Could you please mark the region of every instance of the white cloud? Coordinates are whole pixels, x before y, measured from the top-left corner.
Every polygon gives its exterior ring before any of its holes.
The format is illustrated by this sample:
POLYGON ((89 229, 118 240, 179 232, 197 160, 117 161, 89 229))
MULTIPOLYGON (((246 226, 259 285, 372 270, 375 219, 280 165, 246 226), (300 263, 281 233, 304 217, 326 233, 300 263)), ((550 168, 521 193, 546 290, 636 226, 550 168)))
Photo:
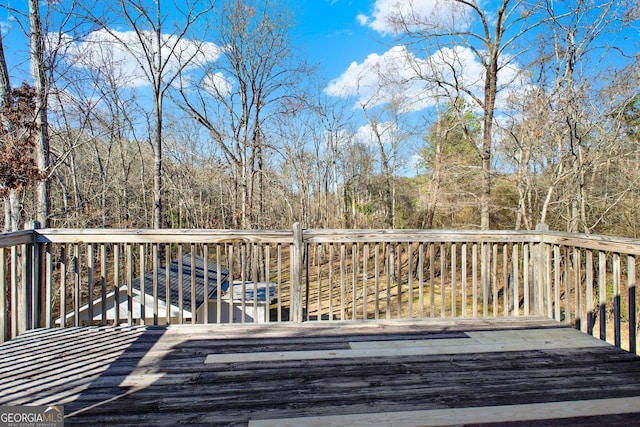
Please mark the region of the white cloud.
POLYGON ((217 98, 225 98, 229 97, 233 88, 232 82, 225 78, 222 73, 219 72, 215 73, 206 75, 202 81, 201 86, 204 89, 212 95, 217 98))
POLYGON ((369 21, 369 17, 363 14, 359 14, 356 16, 356 20, 360 23, 359 24, 363 26, 367 25, 368 21, 369 21))
POLYGON ((395 131, 396 133, 399 127, 395 124, 390 122, 384 122, 382 123, 373 123, 364 125, 358 128, 355 137, 356 140, 367 145, 376 146, 378 145, 378 134, 380 137, 382 144, 389 144, 394 142, 393 136, 395 131))
POLYGON ((451 83, 457 81, 460 87, 463 87, 477 95, 481 93, 484 83, 484 68, 472 50, 466 47, 458 46, 450 47, 445 47, 435 52, 430 59, 429 64, 431 64, 428 75, 434 79, 451 83))
MULTIPOLYGON (((459 46, 442 48, 426 59, 417 58, 403 46, 396 46, 382 54, 371 54, 361 63, 353 62, 343 74, 329 83, 325 91, 328 95, 346 98, 353 97, 357 98, 356 107, 364 105, 369 108, 394 102, 401 102, 400 112, 419 111, 434 105, 439 97, 460 96, 467 99, 471 105, 475 105, 469 95, 462 91, 455 93, 455 88, 451 86, 457 81, 458 86, 482 99, 484 88, 484 68, 473 51, 467 47, 459 46), (435 82, 446 82, 449 84, 439 85, 435 82)), ((497 109, 505 108, 508 95, 520 90, 524 84, 520 79, 520 70, 514 62, 503 68, 499 74, 499 84, 509 89, 500 92, 497 99, 497 109)))
POLYGON ((372 107, 385 104, 393 101, 402 103, 401 111, 416 111, 424 108, 425 94, 427 90, 426 82, 415 79, 416 74, 413 67, 422 62, 409 53, 404 46, 396 46, 381 55, 372 52, 361 64, 353 62, 345 72, 339 77, 330 82, 325 91, 329 95, 339 97, 358 97, 357 106, 372 107))
POLYGON ((361 25, 365 25, 382 34, 395 34, 400 29, 397 23, 399 18, 411 28, 425 25, 452 28, 462 28, 469 25, 469 8, 453 0, 376 0, 373 7, 373 13, 369 16, 360 16, 358 19, 361 25))
MULTIPOLYGON (((134 31, 119 32, 112 30, 108 31, 103 29, 91 33, 81 41, 71 43, 67 53, 68 60, 75 66, 100 70, 108 69, 113 71, 118 78, 120 84, 131 87, 148 85, 151 72, 146 57, 154 55, 159 49, 152 33, 142 33, 140 38, 134 31)), ((168 61, 164 71, 165 75, 173 75, 186 63, 185 71, 218 59, 221 53, 221 48, 213 43, 204 43, 186 39, 179 39, 172 35, 163 35, 160 48, 163 58, 168 61)))

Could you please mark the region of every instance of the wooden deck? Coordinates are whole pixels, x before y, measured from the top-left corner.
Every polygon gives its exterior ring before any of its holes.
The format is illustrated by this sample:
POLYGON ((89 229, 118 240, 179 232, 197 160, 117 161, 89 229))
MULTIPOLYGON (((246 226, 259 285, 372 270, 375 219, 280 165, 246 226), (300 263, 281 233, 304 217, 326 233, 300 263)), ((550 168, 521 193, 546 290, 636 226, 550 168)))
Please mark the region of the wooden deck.
POLYGON ((164 425, 334 426, 515 425, 640 425, 640 358, 558 323, 542 318, 521 318, 390 321, 371 323, 355 322, 243 325, 190 325, 163 327, 80 328, 32 330, 0 346, 0 405, 64 405, 65 425, 164 425))

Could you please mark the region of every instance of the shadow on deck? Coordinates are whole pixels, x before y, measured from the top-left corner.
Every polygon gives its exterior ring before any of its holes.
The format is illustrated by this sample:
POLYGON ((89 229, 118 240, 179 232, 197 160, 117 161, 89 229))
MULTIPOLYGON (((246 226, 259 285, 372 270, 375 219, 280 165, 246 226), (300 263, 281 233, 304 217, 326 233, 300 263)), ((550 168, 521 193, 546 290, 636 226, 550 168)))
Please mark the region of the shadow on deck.
POLYGON ((543 318, 522 317, 497 319, 440 319, 373 322, 322 322, 245 325, 186 325, 163 327, 83 328, 34 330, 0 346, 0 405, 64 405, 66 425, 228 425, 273 426, 383 425, 402 426, 441 425, 631 425, 640 423, 640 358, 559 323, 543 318))

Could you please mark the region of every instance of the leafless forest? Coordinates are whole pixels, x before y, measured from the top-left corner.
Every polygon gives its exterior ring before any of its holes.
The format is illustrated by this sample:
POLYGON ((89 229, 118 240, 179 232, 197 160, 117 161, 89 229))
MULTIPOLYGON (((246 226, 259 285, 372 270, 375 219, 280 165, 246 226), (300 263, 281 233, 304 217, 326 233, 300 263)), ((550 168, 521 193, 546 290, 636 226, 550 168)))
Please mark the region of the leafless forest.
POLYGON ((389 95, 390 102, 362 102, 329 96, 322 81, 295 43, 295 9, 287 2, 272 0, 183 1, 170 10, 159 1, 123 0, 96 7, 94 1, 30 2, 26 12, 1 5, 21 23, 32 75, 17 81, 0 49, 0 193, 5 201, 4 230, 18 229, 34 219, 49 227, 148 228, 290 228, 295 221, 309 228, 442 228, 531 229, 543 221, 553 230, 638 237, 640 233, 640 112, 637 3, 630 1, 500 1, 496 9, 482 10, 482 2, 453 0, 444 3, 467 9, 475 24, 470 32, 414 14, 392 14, 387 17, 398 29, 391 43, 403 47, 403 73, 382 70, 375 93, 389 95), (419 112, 409 107, 418 100, 397 95, 406 84, 418 84, 433 106, 419 112), (482 82, 465 80, 462 55, 475 54, 482 66, 482 82), (361 127, 369 128, 370 139, 359 136, 361 127))

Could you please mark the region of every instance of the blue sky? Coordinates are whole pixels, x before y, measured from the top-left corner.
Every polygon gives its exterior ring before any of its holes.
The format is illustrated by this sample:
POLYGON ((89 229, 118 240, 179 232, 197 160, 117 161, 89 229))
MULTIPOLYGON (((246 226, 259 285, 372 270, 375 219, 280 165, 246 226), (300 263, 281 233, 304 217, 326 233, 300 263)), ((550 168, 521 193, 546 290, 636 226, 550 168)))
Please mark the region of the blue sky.
MULTIPOLYGON (((418 64, 426 58, 417 58, 401 46, 394 45, 393 29, 389 27, 384 17, 399 5, 405 9, 410 2, 414 11, 438 20, 453 16, 464 18, 464 13, 458 13, 447 0, 402 0, 307 0, 290 3, 298 23, 293 32, 293 44, 318 68, 320 82, 328 85, 326 93, 335 97, 352 98, 356 100, 355 105, 379 106, 388 102, 392 94, 381 91, 380 72, 406 82, 411 79, 407 58, 418 64)), ((3 28, 5 52, 14 86, 29 78, 28 43, 20 26, 6 10, 0 9, 0 24, 3 28)), ((407 107, 407 111, 420 111, 434 104, 432 94, 427 95, 424 85, 413 83, 394 89, 395 95, 414 100, 414 105, 407 107)), ((482 70, 477 60, 470 51, 461 50, 449 54, 467 61, 460 65, 470 80, 477 81, 482 70)), ((89 51, 104 34, 97 32, 89 36, 90 42, 72 48, 85 59, 93 55, 89 51)), ((120 59, 131 74, 141 71, 135 60, 124 52, 113 52, 112 56, 120 59)), ((131 75, 129 80, 133 86, 142 85, 145 78, 140 75, 131 75)), ((9 0, 9 7, 26 8, 25 1, 9 0)), ((120 38, 136 43, 131 33, 120 38)), ((117 29, 126 32, 132 29, 123 27, 117 29)), ((224 76, 215 76, 221 81, 224 76)), ((172 3, 166 1, 165 7, 172 3)))
POLYGON ((329 80, 336 78, 346 70, 353 61, 361 62, 371 53, 382 53, 389 48, 390 37, 383 37, 375 31, 359 22, 358 17, 369 14, 373 8, 374 2, 370 1, 330 0, 308 0, 297 3, 299 25, 296 31, 301 37, 297 42, 300 48, 308 54, 311 61, 318 64, 323 75, 329 80))
MULTIPOLYGON (((360 22, 358 18, 372 14, 376 1, 326 0, 306 0, 291 4, 298 23, 295 29, 295 37, 294 42, 299 49, 309 57, 310 61, 319 66, 323 78, 329 80, 337 77, 354 61, 362 61, 369 53, 376 52, 381 53, 390 47, 383 44, 380 34, 360 22)), ((26 64, 27 42, 20 27, 10 12, 0 8, 0 20, 6 57, 13 74, 22 74, 22 71, 28 71, 28 64, 26 64)), ((7 6, 26 10, 26 1, 8 0, 7 6)), ((391 43, 390 37, 386 37, 385 43, 391 43)))

